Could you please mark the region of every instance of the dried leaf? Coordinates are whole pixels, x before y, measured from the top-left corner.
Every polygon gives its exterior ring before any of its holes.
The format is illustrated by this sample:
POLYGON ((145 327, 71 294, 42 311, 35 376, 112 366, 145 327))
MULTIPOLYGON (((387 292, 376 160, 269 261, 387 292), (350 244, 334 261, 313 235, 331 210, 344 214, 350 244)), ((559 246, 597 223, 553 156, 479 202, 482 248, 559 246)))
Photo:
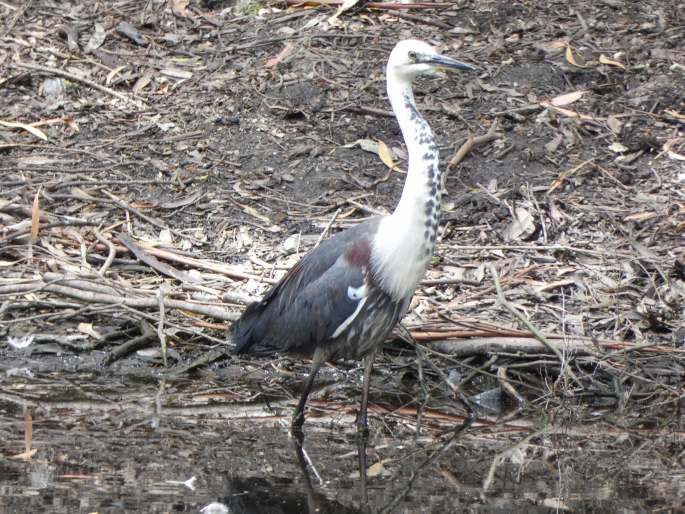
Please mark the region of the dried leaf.
POLYGON ((567 216, 559 207, 554 201, 551 201, 549 207, 549 214, 552 220, 553 220, 560 226, 564 224, 566 220, 567 216))
POLYGON ((466 272, 466 277, 471 280, 477 283, 482 283, 485 278, 485 264, 480 264, 477 268, 468 270, 466 272))
POLYGON ((395 164, 391 150, 388 147, 383 141, 379 140, 378 142, 378 154, 381 160, 386 166, 392 170, 397 170, 397 165, 395 164))
POLYGON ((192 72, 175 68, 165 68, 160 71, 161 74, 174 78, 183 79, 188 79, 192 78, 193 74, 192 72))
POLYGON ((378 142, 370 139, 359 139, 350 145, 346 145, 346 147, 352 147, 357 145, 363 150, 372 153, 378 154, 378 142))
POLYGON ((80 127, 77 121, 70 117, 65 117, 63 120, 66 125, 75 132, 80 132, 80 127))
POLYGON ((384 464, 390 461, 392 459, 384 459, 368 467, 367 472, 367 477, 375 477, 380 475, 385 472, 384 464))
POLYGON ((94 329, 92 323, 81 322, 78 326, 78 330, 82 333, 90 336, 98 340, 102 339, 102 335, 94 329))
POLYGON ((93 200, 95 199, 90 193, 83 189, 79 187, 74 187, 70 189, 70 190, 73 195, 81 199, 88 200, 93 200))
POLYGON ((564 279, 559 281, 549 282, 533 282, 533 289, 539 293, 551 291, 567 286, 576 284, 574 279, 564 279))
POLYGON ((253 243, 253 238, 251 237, 249 228, 243 225, 239 227, 238 233, 236 236, 236 242, 238 249, 248 248, 252 247, 253 243))
POLYGON ((41 84, 39 88, 39 94, 47 98, 56 98, 61 97, 65 95, 67 90, 67 82, 62 78, 46 78, 41 84))
POLYGON ((40 225, 40 195, 41 189, 39 188, 36 192, 33 202, 32 206, 31 215, 31 238, 34 242, 38 237, 40 225))
MULTIPOLYGON (((184 197, 176 198, 175 200, 158 204, 158 207, 162 209, 176 209, 197 203, 197 201, 205 194, 199 190, 191 194, 184 197)), ((161 166, 164 166, 163 162, 161 166)))
POLYGON ((663 146, 663 151, 667 154, 669 158, 680 161, 685 161, 685 154, 678 153, 672 150, 674 146, 681 143, 685 143, 685 138, 673 138, 666 141, 663 146))
POLYGON ((389 168, 396 171, 401 171, 394 161, 394 155, 392 150, 382 141, 377 141, 369 139, 359 139, 354 142, 343 146, 343 148, 350 148, 358 146, 364 151, 378 155, 382 162, 389 168))
POLYGON ((370 466, 367 471, 367 477, 373 477, 377 476, 382 473, 383 469, 383 463, 384 462, 380 461, 370 466))
POLYGON ((546 498, 542 500, 542 504, 545 508, 553 510, 556 512, 565 511, 570 512, 574 510, 569 503, 564 501, 560 498, 546 498))
POLYGON ((623 124, 619 119, 612 115, 610 115, 607 119, 607 124, 608 126, 614 134, 620 134, 623 124))
POLYGON ((524 239, 532 235, 535 230, 535 223, 533 217, 529 211, 522 207, 516 207, 514 211, 514 218, 511 223, 507 226, 503 232, 503 237, 509 241, 519 239, 524 239))
POLYGON ((568 44, 566 42, 562 41, 557 41, 553 42, 549 45, 551 48, 558 49, 567 48, 568 46, 568 44))
POLYGON ((105 81, 106 85, 110 85, 112 81, 121 71, 127 67, 127 65, 123 65, 118 67, 117 67, 110 72, 107 76, 105 81))
POLYGON ((549 101, 544 101, 539 103, 542 107, 547 108, 566 116, 589 121, 597 121, 597 118, 587 115, 579 113, 575 111, 552 105, 549 101))
POLYGON ((328 21, 331 25, 335 25, 338 23, 337 19, 341 14, 355 6, 360 0, 344 0, 337 10, 336 13, 329 18, 328 21))
POLYGON ((67 41, 68 47, 71 51, 75 51, 79 49, 78 41, 79 37, 79 33, 76 27, 72 25, 62 25, 61 30, 62 29, 67 37, 67 41))
POLYGON ((627 68, 623 64, 617 61, 613 60, 610 59, 603 54, 601 54, 599 58, 599 63, 604 64, 611 66, 618 67, 625 70, 627 68))
POLYGON ((569 170, 561 172, 555 180, 551 184, 547 192, 549 194, 562 185, 566 178, 572 175, 578 171, 588 163, 592 162, 592 159, 585 161, 574 167, 569 170))
POLYGON ((281 244, 282 248, 286 254, 291 254, 297 251, 300 246, 301 236, 298 232, 298 234, 294 234, 285 239, 281 244))
POLYGON ((619 142, 615 142, 608 146, 610 151, 614 152, 615 153, 624 153, 628 151, 629 149, 624 145, 619 142))
POLYGON ((85 53, 91 53, 95 50, 99 48, 104 42, 106 37, 106 33, 103 25, 99 23, 95 23, 94 31, 89 40, 85 48, 85 53))
POLYGON ((361 0, 344 0, 340 8, 341 9, 343 13, 344 12, 350 9, 356 5, 361 0))
POLYGON ((252 206, 246 205, 241 205, 241 208, 242 206, 244 212, 258 219, 263 222, 268 223, 270 223, 270 219, 266 216, 260 213, 254 208, 252 206))
POLYGON ((19 157, 17 160, 17 164, 19 168, 28 168, 32 166, 41 166, 53 164, 63 162, 59 159, 46 156, 28 156, 26 157, 19 157))
POLYGON ((173 238, 171 233, 170 230, 165 228, 165 229, 160 230, 159 237, 159 242, 165 244, 169 245, 173 243, 173 238))
POLYGON ((38 451, 37 448, 33 448, 28 452, 23 452, 23 453, 7 457, 7 458, 17 460, 25 460, 27 461, 31 459, 34 454, 38 451))
POLYGON ((146 40, 142 37, 137 28, 128 22, 122 21, 117 25, 116 30, 119 33, 128 38, 136 44, 140 46, 143 46, 147 44, 146 40))
POLYGON ((576 61, 572 50, 570 45, 566 44, 565 57, 568 62, 574 66, 582 68, 585 68, 586 66, 580 64, 576 61))
MULTIPOLYGON (((271 223, 271 220, 266 216, 260 213, 254 208, 250 206, 241 204, 236 202, 243 210, 247 214, 254 217, 267 224, 271 223)), ((272 233, 279 233, 282 229, 277 225, 270 225, 262 227, 262 228, 272 233)))
POLYGON ((177 15, 186 17, 189 13, 188 12, 187 7, 189 3, 189 0, 168 0, 169 5, 173 13, 177 15))
POLYGON ((20 128, 45 141, 49 140, 44 132, 30 125, 18 122, 8 122, 0 120, 0 125, 12 128, 20 128))
POLYGON ((290 52, 293 49, 294 45, 292 42, 288 42, 280 52, 275 56, 268 59, 263 67, 269 68, 273 67, 279 64, 290 52))
POLYGON ((132 92, 137 95, 151 82, 152 78, 152 72, 147 72, 139 77, 132 89, 132 92))
POLYGON ((557 134, 553 139, 544 145, 544 146, 546 153, 550 154, 554 153, 562 142, 563 141, 563 137, 561 134, 557 134))
POLYGON ((587 91, 580 90, 558 96, 552 99, 550 102, 551 105, 558 107, 572 104, 583 96, 587 91))
POLYGON ((624 221, 635 221, 640 222, 649 220, 657 217, 657 213, 653 212, 640 212, 642 213, 637 213, 629 215, 624 217, 624 221))

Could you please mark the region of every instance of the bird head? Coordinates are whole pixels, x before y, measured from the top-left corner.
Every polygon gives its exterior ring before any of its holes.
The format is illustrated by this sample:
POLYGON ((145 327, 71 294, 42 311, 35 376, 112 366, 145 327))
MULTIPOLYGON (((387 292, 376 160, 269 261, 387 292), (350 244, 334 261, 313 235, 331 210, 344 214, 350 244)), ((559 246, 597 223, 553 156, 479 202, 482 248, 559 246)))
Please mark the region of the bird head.
POLYGON ((411 81, 415 78, 422 75, 433 75, 440 71, 449 69, 460 70, 475 70, 475 67, 440 54, 429 44, 418 40, 404 40, 397 43, 390 55, 387 66, 387 75, 396 77, 401 80, 411 81))

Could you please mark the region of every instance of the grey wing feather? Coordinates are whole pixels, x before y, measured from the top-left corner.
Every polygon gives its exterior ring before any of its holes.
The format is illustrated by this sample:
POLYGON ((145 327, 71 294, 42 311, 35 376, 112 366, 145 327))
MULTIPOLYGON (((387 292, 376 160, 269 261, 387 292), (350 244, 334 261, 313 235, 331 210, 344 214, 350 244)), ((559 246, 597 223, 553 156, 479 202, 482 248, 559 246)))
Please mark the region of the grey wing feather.
POLYGON ((356 288, 362 286, 365 280, 364 270, 359 266, 351 264, 343 256, 350 247, 362 239, 368 240, 375 229, 377 221, 371 220, 345 231, 326 241, 303 257, 263 299, 248 306, 242 316, 231 328, 231 336, 236 345, 236 353, 270 353, 281 351, 311 355, 320 344, 331 338, 337 328, 356 311, 360 300, 353 300, 348 295, 348 287, 356 288))
POLYGON ((349 286, 358 287, 364 284, 364 276, 360 271, 347 264, 341 258, 318 279, 292 295, 291 300, 277 316, 271 320, 271 327, 261 340, 260 346, 277 350, 302 353, 308 355, 313 353, 317 346, 329 339, 343 322, 354 313, 360 300, 353 300, 348 297, 347 291, 349 286))

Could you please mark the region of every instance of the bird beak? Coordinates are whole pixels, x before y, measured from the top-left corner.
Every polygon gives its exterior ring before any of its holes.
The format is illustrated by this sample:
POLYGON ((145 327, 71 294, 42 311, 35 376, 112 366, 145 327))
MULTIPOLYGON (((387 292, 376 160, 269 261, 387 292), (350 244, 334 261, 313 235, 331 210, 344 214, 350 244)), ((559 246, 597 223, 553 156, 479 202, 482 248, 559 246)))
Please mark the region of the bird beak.
POLYGON ((435 66, 440 70, 446 70, 450 69, 475 71, 477 68, 471 65, 442 55, 437 54, 435 55, 428 56, 426 62, 435 66))

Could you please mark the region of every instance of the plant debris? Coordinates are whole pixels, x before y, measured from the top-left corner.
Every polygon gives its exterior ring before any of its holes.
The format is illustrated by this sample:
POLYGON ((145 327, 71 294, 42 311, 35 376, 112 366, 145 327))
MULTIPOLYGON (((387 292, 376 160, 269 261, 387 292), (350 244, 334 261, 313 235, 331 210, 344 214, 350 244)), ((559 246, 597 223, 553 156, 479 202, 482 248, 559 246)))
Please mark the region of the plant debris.
MULTIPOLYGON (((178 380, 197 372, 222 374, 227 417, 269 421, 289 416, 289 398, 309 365, 283 356, 261 361, 232 357, 225 331, 246 304, 259 297, 323 236, 394 208, 404 181, 406 149, 385 97, 383 65, 396 40, 411 37, 428 40, 453 57, 478 65, 478 75, 450 75, 441 82, 419 82, 415 96, 439 143, 445 178, 441 231, 434 260, 404 319, 377 362, 370 408, 385 427, 438 437, 465 417, 464 400, 475 405, 495 391, 497 409, 483 408, 469 433, 499 441, 481 475, 483 490, 497 490, 498 468, 509 462, 521 471, 543 446, 546 459, 559 459, 582 438, 602 449, 619 429, 682 470, 685 343, 685 51, 682 46, 683 14, 676 1, 512 3, 498 0, 405 4, 317 1, 230 7, 221 2, 106 2, 66 4, 35 0, 22 7, 0 2, 0 337, 0 353, 5 373, 60 354, 78 356, 77 372, 124 374, 134 365, 142 375, 178 380), (674 444, 666 457, 665 439, 674 444)), ((360 375, 358 364, 338 363, 325 370, 313 409, 326 423, 349 417, 356 407, 357 387, 342 375, 360 375)), ((395 458, 380 458, 369 468, 380 476, 395 474, 395 458)), ((35 454, 37 431, 28 429, 23 459, 35 454)), ((569 498, 548 503, 556 508, 576 508, 569 498)), ((15 389, 12 402, 35 405, 15 389)), ((442 468, 447 483, 455 478, 442 468)))

